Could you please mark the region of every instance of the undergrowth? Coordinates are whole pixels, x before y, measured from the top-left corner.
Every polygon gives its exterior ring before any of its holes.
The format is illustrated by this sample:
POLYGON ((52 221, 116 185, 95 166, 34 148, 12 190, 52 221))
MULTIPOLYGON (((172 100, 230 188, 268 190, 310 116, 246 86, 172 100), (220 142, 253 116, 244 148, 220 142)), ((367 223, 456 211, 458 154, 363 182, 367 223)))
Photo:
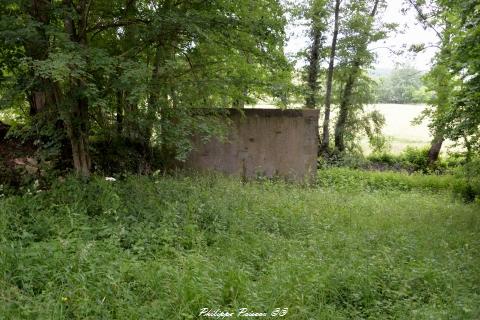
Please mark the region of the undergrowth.
POLYGON ((113 182, 98 176, 86 184, 71 177, 48 190, 0 199, 0 319, 198 319, 201 308, 235 311, 240 308, 269 313, 276 308, 288 308, 287 319, 478 319, 480 315, 480 253, 480 207, 476 204, 465 204, 441 192, 433 193, 425 189, 440 190, 450 183, 449 179, 412 177, 402 182, 393 174, 374 174, 367 177, 333 169, 320 173, 318 185, 307 187, 268 181, 243 183, 235 179, 215 176, 143 177, 132 176, 113 182))

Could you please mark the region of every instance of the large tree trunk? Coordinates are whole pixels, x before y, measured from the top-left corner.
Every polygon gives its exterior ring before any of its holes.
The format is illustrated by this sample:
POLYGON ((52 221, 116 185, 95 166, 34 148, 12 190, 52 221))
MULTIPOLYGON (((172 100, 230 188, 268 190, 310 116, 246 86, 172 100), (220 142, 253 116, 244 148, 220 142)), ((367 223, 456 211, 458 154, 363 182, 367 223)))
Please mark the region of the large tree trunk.
POLYGON ((84 177, 88 177, 90 174, 91 160, 90 162, 88 139, 88 101, 84 98, 78 100, 78 102, 73 105, 70 114, 70 118, 67 127, 72 149, 72 154, 74 167, 77 173, 84 177))
POLYGON ((431 146, 428 153, 428 164, 431 165, 435 163, 438 160, 439 156, 444 140, 444 138, 442 134, 436 134, 433 140, 432 141, 431 146))
MULTIPOLYGON (((74 97, 70 102, 70 107, 67 124, 67 129, 71 144, 73 162, 76 173, 87 178, 90 174, 91 161, 90 160, 88 138, 89 140, 89 126, 88 99, 82 95, 85 89, 85 85, 81 79, 74 79, 71 83, 69 95, 74 97)), ((71 41, 78 43, 80 47, 87 47, 86 23, 88 12, 86 0, 81 0, 75 8, 71 0, 63 0, 65 12, 64 21, 64 29, 69 36, 71 41), (78 14, 78 18, 76 18, 77 24, 71 15, 74 11, 78 14)))
POLYGON ((341 0, 336 0, 335 9, 335 14, 334 29, 331 48, 330 54, 329 67, 327 77, 326 87, 325 106, 322 141, 320 150, 323 152, 328 152, 330 136, 329 129, 331 106, 331 100, 333 79, 334 63, 336 52, 337 39, 339 28, 339 12, 341 0))
POLYGON ((309 60, 307 80, 308 90, 306 98, 306 108, 311 109, 315 109, 317 105, 318 85, 319 62, 320 58, 321 40, 321 31, 313 26, 312 32, 312 36, 313 40, 310 53, 308 60, 309 60))

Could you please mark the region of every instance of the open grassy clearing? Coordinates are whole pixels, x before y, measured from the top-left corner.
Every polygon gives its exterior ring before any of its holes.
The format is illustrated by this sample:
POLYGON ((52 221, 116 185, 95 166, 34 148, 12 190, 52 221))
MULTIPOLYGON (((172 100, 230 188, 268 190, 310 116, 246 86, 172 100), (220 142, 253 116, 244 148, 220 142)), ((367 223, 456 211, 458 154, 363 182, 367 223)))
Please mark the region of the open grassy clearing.
MULTIPOLYGON (((429 122, 428 119, 417 125, 411 123, 412 121, 421 115, 426 110, 427 106, 423 104, 373 104, 365 107, 367 111, 378 110, 385 118, 385 125, 383 129, 383 134, 389 139, 390 147, 390 151, 394 154, 399 154, 408 147, 415 147, 419 148, 429 146, 432 139, 428 126, 429 122)), ((367 155, 370 151, 370 148, 368 144, 368 140, 365 138, 360 143, 362 148, 367 155)), ((442 151, 445 154, 449 147, 457 151, 462 149, 458 147, 453 147, 452 141, 447 141, 442 151)), ((259 108, 277 108, 274 105, 266 103, 260 103, 252 107, 259 108)), ((335 119, 338 110, 333 105, 332 116, 335 119)), ((323 123, 323 115, 320 109, 320 128, 323 123)), ((292 106, 295 108, 302 108, 304 105, 299 104, 292 106)))
POLYGON ((48 191, 0 199, 0 319, 196 319, 202 308, 234 311, 243 307, 259 312, 270 312, 276 308, 289 308, 286 319, 478 319, 480 315, 480 207, 476 204, 465 204, 450 194, 450 184, 437 177, 418 177, 384 173, 359 173, 350 180, 351 172, 332 170, 321 171, 319 185, 307 187, 268 181, 243 184, 235 179, 213 176, 161 177, 132 177, 112 183, 97 177, 87 185, 72 178, 48 191))
POLYGON ((367 110, 377 110, 384 115, 386 122, 383 131, 384 134, 391 139, 391 149, 393 153, 399 153, 404 150, 407 146, 420 147, 429 145, 432 139, 428 127, 428 120, 425 121, 418 125, 411 124, 413 120, 421 115, 422 112, 426 109, 426 105, 418 104, 375 104, 367 107, 367 110))

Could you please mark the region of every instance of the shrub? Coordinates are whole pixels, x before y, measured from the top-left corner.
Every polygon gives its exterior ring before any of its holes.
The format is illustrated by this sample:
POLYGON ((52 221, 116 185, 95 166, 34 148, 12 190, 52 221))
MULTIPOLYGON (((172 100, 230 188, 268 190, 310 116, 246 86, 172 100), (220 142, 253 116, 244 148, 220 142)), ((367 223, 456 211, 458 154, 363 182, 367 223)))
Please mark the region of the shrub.
POLYGON ((407 147, 402 153, 400 157, 401 161, 406 165, 411 167, 414 171, 418 171, 427 172, 429 171, 429 167, 428 158, 429 148, 427 147, 421 148, 407 147))
POLYGON ((364 156, 360 153, 348 152, 344 152, 340 153, 335 151, 326 156, 319 157, 318 164, 319 168, 344 167, 349 168, 353 168, 355 169, 364 167, 368 163, 364 156))
POLYGON ((460 191, 465 200, 469 202, 472 202, 480 199, 480 157, 476 157, 467 163, 458 170, 467 182, 467 184, 465 188, 460 191))

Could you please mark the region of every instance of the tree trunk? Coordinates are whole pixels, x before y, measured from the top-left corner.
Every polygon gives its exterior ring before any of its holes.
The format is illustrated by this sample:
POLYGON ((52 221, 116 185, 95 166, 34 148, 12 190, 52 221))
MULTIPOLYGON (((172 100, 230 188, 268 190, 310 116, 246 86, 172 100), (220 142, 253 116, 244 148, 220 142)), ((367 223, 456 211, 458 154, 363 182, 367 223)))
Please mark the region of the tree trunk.
POLYGON ((472 152, 472 147, 471 143, 466 135, 463 136, 464 140, 464 144, 467 150, 466 155, 466 163, 470 163, 472 158, 473 153, 472 152))
MULTIPOLYGON (((49 40, 44 28, 50 22, 51 8, 51 0, 31 0, 26 6, 26 10, 33 20, 39 24, 35 27, 36 33, 25 42, 24 47, 26 56, 34 60, 45 60, 48 54, 49 40)), ((27 99, 29 103, 29 112, 30 116, 34 116, 39 113, 45 110, 47 106, 53 102, 53 96, 51 82, 47 79, 41 79, 37 78, 31 69, 30 75, 34 81, 34 83, 27 94, 27 99)))
POLYGON ((428 164, 431 165, 435 163, 438 160, 439 156, 444 140, 444 138, 442 134, 436 134, 433 140, 432 141, 430 149, 428 153, 428 164))
POLYGON ((345 149, 344 133, 349 113, 349 108, 355 80, 356 80, 356 73, 358 69, 358 65, 359 64, 355 63, 352 72, 348 78, 344 88, 339 108, 339 114, 336 125, 334 134, 335 148, 342 153, 345 149))
MULTIPOLYGON (((345 129, 349 115, 350 108, 351 104, 351 100, 355 83, 358 77, 358 75, 362 66, 362 62, 357 52, 357 56, 354 58, 350 74, 347 79, 343 92, 339 108, 339 114, 336 125, 335 130, 335 148, 341 152, 345 151, 345 129)), ((372 19, 377 12, 379 0, 375 0, 373 8, 369 15, 372 19)), ((366 49, 368 45, 368 41, 367 41, 361 45, 366 49)))
POLYGON ((308 90, 306 98, 306 108, 311 109, 315 109, 317 105, 318 84, 319 62, 320 58, 321 40, 321 31, 314 26, 313 25, 312 36, 313 40, 309 57, 308 76, 307 80, 308 90))
MULTIPOLYGON (((85 89, 85 85, 82 80, 78 79, 71 80, 69 95, 74 97, 70 103, 70 109, 68 114, 67 131, 71 142, 73 163, 76 173, 87 178, 90 174, 91 161, 90 160, 88 138, 89 140, 89 126, 88 99, 82 96, 85 89)), ((65 12, 64 21, 64 29, 69 36, 71 41, 78 43, 80 47, 87 47, 87 42, 86 30, 87 8, 86 0, 81 0, 75 8, 71 0, 63 0, 65 12), (71 15, 72 12, 76 12, 78 16, 77 25, 71 15)))
POLYGON ((88 177, 90 174, 91 161, 90 160, 88 142, 88 101, 84 98, 78 100, 78 102, 73 105, 70 114, 70 118, 68 122, 67 129, 71 143, 74 168, 77 173, 84 177, 88 177))
POLYGON ((124 110, 125 101, 124 96, 124 92, 122 91, 117 91, 116 112, 116 129, 118 136, 122 135, 123 128, 124 110))
MULTIPOLYGON (((117 127, 117 133, 130 142, 137 142, 141 140, 141 131, 139 121, 139 114, 138 103, 126 98, 131 96, 131 91, 127 89, 118 89, 117 96, 118 104, 116 109, 117 127)), ((137 38, 138 32, 138 27, 134 24, 124 26, 124 37, 122 40, 121 45, 123 53, 122 54, 128 59, 135 59, 135 53, 128 51, 140 40, 137 38)), ((134 20, 138 13, 137 4, 137 0, 126 0, 125 4, 125 8, 123 12, 123 18, 127 20, 134 20)))
POLYGON ((331 48, 330 54, 329 67, 327 77, 326 87, 325 106, 322 141, 320 150, 325 153, 328 152, 330 136, 329 130, 331 103, 332 86, 333 82, 334 61, 336 52, 337 39, 339 28, 339 11, 341 0, 336 0, 335 9, 335 14, 334 29, 331 48))

